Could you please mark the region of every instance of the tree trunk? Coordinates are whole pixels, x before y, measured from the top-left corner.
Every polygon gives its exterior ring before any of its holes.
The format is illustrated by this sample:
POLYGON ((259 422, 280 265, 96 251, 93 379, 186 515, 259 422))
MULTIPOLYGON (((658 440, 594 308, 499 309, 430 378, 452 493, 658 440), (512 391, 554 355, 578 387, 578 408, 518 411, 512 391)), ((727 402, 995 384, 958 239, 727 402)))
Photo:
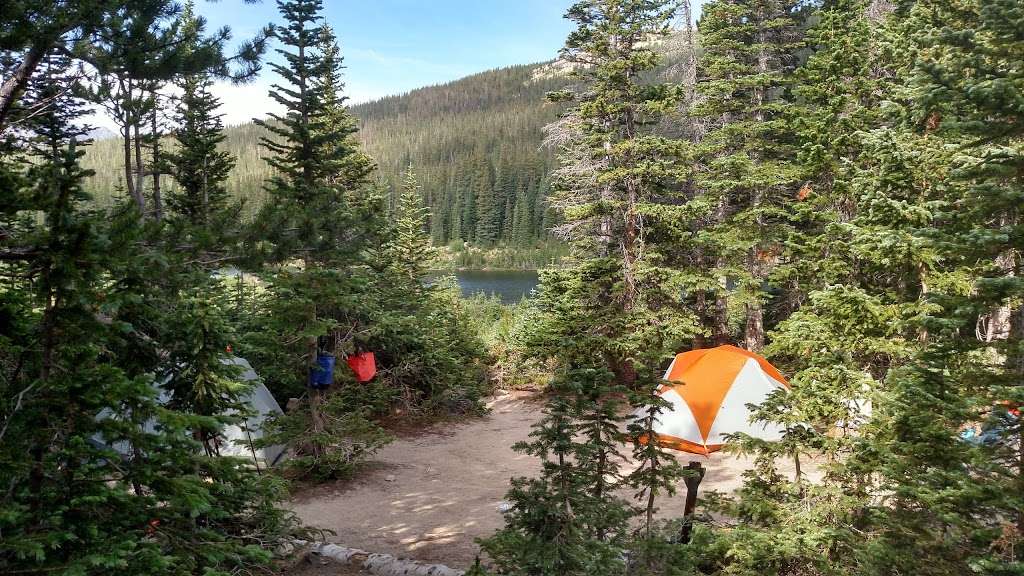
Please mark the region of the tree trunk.
MULTIPOLYGON (((657 433, 654 429, 658 414, 658 409, 654 403, 647 408, 644 424, 646 439, 649 448, 653 448, 651 452, 652 456, 648 464, 650 473, 652 478, 656 479, 660 468, 659 451, 656 449, 658 440, 657 433)), ((649 486, 645 511, 645 538, 649 539, 652 534, 655 506, 655 491, 653 486, 649 486)))
MULTIPOLYGON (((724 278, 720 279, 721 288, 716 291, 713 315, 713 319, 712 336, 714 345, 718 346, 730 343, 731 337, 729 332, 728 319, 728 306, 727 279, 724 278)), ((721 258, 718 263, 721 264, 721 258)))
MULTIPOLYGON (((623 306, 625 312, 631 312, 635 306, 638 296, 638 289, 636 285, 636 266, 640 259, 640 252, 642 248, 641 227, 636 186, 631 177, 625 181, 626 190, 623 239, 621 248, 623 261, 623 270, 626 290, 623 306)), ((633 139, 635 130, 633 111, 628 106, 624 113, 624 140, 628 141, 633 139)), ((631 164, 630 159, 626 158, 624 163, 631 164)))
POLYGON ((38 41, 32 45, 24 59, 15 70, 13 74, 0 85, 0 134, 4 130, 9 112, 23 92, 32 76, 52 46, 52 41, 47 39, 38 41))
POLYGON ((203 164, 203 179, 201 201, 201 208, 202 212, 201 217, 201 222, 206 227, 209 223, 209 204, 208 181, 208 158, 204 155, 203 164))
MULTIPOLYGON (((707 293, 703 290, 698 290, 695 296, 695 312, 702 326, 706 326, 708 317, 707 293)), ((706 340, 703 332, 698 332, 693 339, 693 347, 697 349, 706 347, 706 340)))
MULTIPOLYGON (((134 175, 135 179, 135 191, 142 203, 141 205, 145 205, 144 188, 144 164, 143 160, 140 130, 139 124, 137 122, 132 126, 133 138, 133 142, 135 157, 134 175)), ((142 210, 143 217, 147 216, 145 210, 142 210)))
MULTIPOLYGON (((760 352, 764 345, 763 306, 761 302, 762 286, 767 277, 768 261, 760 253, 756 244, 748 254, 748 269, 753 278, 754 285, 751 289, 750 299, 746 305, 746 323, 744 335, 744 344, 747 349, 754 352, 760 352)), ((759 48, 757 57, 759 74, 765 74, 768 70, 768 55, 764 47, 768 41, 767 35, 762 25, 758 31, 757 38, 759 48)), ((764 111, 766 96, 763 88, 758 86, 753 89, 753 120, 758 123, 765 122, 764 111)), ((751 209, 757 210, 764 201, 765 191, 761 189, 754 189, 751 195, 751 209)), ((758 22, 763 22, 769 17, 764 14, 758 14, 758 22)), ((764 223, 758 215, 757 224, 762 227, 764 223)))
POLYGON ((132 155, 132 146, 131 127, 127 125, 123 125, 121 130, 123 141, 124 170, 125 184, 129 195, 132 199, 141 215, 145 215, 146 206, 145 198, 138 190, 135 185, 134 173, 132 155))
POLYGON ((684 508, 684 513, 682 525, 680 532, 680 542, 684 544, 689 543, 691 534, 696 503, 699 486, 706 472, 702 465, 697 461, 690 461, 686 468, 688 474, 684 477, 684 481, 687 488, 687 493, 684 508))
MULTIPOLYGON (((594 498, 598 502, 602 502, 605 495, 606 488, 605 484, 606 482, 605 478, 608 456, 606 451, 603 447, 598 455, 597 467, 595 471, 596 481, 593 493, 594 498)), ((602 443, 602 426, 604 423, 603 419, 599 416, 594 424, 597 432, 597 441, 602 443)), ((597 539, 602 542, 606 540, 607 534, 602 523, 597 530, 597 539)), ((600 411, 600 407, 596 410, 600 411)))
POLYGON ((160 155, 160 135, 158 130, 157 113, 158 110, 156 94, 154 92, 154 107, 151 118, 152 155, 151 168, 153 179, 153 189, 154 211, 156 220, 159 221, 163 219, 163 210, 161 190, 160 155))
MULTIPOLYGON (((731 340, 728 323, 728 277, 719 277, 719 288, 715 294, 715 303, 713 327, 713 338, 715 346, 729 344, 731 340)), ((729 210, 729 199, 724 196, 718 199, 714 217, 714 225, 723 225, 729 210)), ((720 253, 715 259, 715 270, 721 270, 725 265, 725 258, 720 253)))
MULTIPOLYGON (((744 345, 746 349, 755 352, 760 352, 764 345, 764 333, 763 306, 761 302, 762 290, 762 285, 765 280, 764 266, 763 260, 756 247, 751 249, 748 255, 747 267, 753 279, 754 286, 750 288, 749 300, 746 305, 746 323, 744 333, 744 345)), ((759 195, 754 196, 759 199, 759 195)))
POLYGON ((764 342, 763 309, 759 301, 746 306, 747 315, 744 344, 747 350, 754 352, 760 352, 763 348, 764 342))
MULTIPOLYGON (((1019 351, 1019 347, 1024 345, 1024 306, 1018 305, 1010 313, 1010 330, 1007 343, 1010 351, 1007 356, 1007 369, 1014 376, 1018 386, 1024 386, 1024 355, 1019 351)), ((1024 495, 1024 426, 1019 426, 1018 436, 1017 475, 1018 496, 1024 495)), ((1024 508, 1017 510, 1017 529, 1019 534, 1024 534, 1024 508)))
MULTIPOLYGON (((319 437, 323 432, 325 428, 321 407, 323 403, 323 391, 318 387, 311 387, 310 392, 310 413, 313 432, 315 436, 311 444, 315 457, 319 457, 324 453, 324 448, 319 437)), ((318 337, 312 336, 309 341, 310 366, 310 370, 314 370, 318 369, 317 361, 318 351, 318 337)), ((314 305, 312 319, 315 324, 317 316, 316 306, 314 305)), ((308 259, 305 262, 305 272, 309 272, 311 264, 308 259)))

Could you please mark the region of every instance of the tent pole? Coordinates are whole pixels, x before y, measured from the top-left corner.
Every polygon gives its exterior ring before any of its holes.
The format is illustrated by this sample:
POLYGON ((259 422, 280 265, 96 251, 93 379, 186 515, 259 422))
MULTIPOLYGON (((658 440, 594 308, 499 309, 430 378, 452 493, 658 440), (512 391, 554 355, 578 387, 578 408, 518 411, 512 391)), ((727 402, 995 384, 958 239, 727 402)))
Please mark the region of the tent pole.
POLYGON ((263 475, 258 462, 258 458, 254 448, 252 439, 247 424, 247 422, 243 422, 242 425, 247 437, 248 443, 258 475, 263 475))
POLYGON ((683 520, 679 538, 680 542, 686 544, 690 542, 693 519, 697 499, 698 487, 704 476, 706 469, 697 461, 691 461, 686 467, 686 474, 684 477, 684 481, 687 488, 687 494, 685 503, 683 520))

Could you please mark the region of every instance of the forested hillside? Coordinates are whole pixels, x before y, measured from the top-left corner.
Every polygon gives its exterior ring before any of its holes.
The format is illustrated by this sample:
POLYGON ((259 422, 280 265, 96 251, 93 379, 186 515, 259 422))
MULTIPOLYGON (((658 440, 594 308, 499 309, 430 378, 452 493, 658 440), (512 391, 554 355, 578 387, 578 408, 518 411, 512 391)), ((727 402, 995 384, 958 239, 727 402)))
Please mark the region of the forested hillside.
MULTIPOLYGON (((542 127, 557 117, 559 106, 545 101, 545 93, 564 86, 568 78, 562 74, 538 74, 539 65, 522 65, 479 73, 447 84, 432 86, 352 107, 353 114, 361 120, 360 137, 372 158, 379 164, 378 176, 394 204, 403 172, 412 162, 420 179, 424 198, 431 211, 430 232, 435 244, 470 242, 485 246, 499 241, 524 247, 542 239, 550 226, 544 206, 551 153, 541 149, 542 127)), ((265 201, 264 180, 272 171, 257 140, 267 132, 253 123, 226 128, 223 148, 238 159, 226 183, 231 196, 246 200, 249 214, 265 201)), ((88 149, 82 165, 96 172, 87 185, 101 204, 108 205, 114 200, 111 191, 124 190, 120 139, 101 140, 88 149)))
MULTIPOLYGON (((447 562, 451 550, 467 576, 986 576, 1024 575, 1024 4, 1018 0, 705 0, 695 30, 689 0, 575 0, 564 15, 574 26, 553 64, 506 68, 349 109, 345 101, 341 43, 329 21, 362 22, 352 4, 278 0, 278 21, 242 43, 238 52, 229 29, 208 30, 199 9, 176 0, 22 0, 0 10, 0 573, 132 576, 328 574, 319 556, 300 566, 298 539, 382 574, 450 574, 443 566, 384 566, 386 554, 447 562), (514 306, 459 295, 455 280, 433 275, 437 254, 564 253, 514 306), (225 77, 249 78, 263 63, 275 80, 266 117, 225 133, 213 87, 225 77), (92 146, 82 120, 99 106, 125 136, 92 146), (372 554, 338 552, 363 535, 372 554), (282 459, 256 450, 284 448, 282 459)), ((464 28, 476 18, 460 5, 448 18, 464 28)))
POLYGON ((559 106, 545 102, 544 94, 567 83, 564 75, 535 76, 536 65, 526 65, 485 72, 445 85, 420 89, 407 94, 353 107, 353 113, 362 120, 362 137, 371 155, 379 162, 381 176, 392 186, 409 163, 413 163, 422 182, 426 201, 432 210, 431 235, 437 245, 457 240, 486 244, 499 240, 525 245, 542 237, 547 226, 543 200, 547 191, 547 175, 551 166, 551 155, 541 149, 542 127, 556 118, 559 106))

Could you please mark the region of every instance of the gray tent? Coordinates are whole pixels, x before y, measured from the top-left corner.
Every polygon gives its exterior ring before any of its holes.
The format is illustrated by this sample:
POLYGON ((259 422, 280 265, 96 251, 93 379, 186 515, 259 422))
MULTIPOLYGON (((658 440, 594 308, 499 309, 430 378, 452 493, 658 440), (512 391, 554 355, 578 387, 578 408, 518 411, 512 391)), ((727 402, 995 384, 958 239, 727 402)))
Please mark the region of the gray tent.
MULTIPOLYGON (((240 399, 249 407, 250 416, 244 421, 238 424, 225 427, 217 441, 218 450, 221 455, 238 457, 251 459, 256 466, 273 466, 285 456, 285 447, 277 445, 260 448, 254 447, 254 442, 263 436, 263 424, 269 415, 283 413, 278 403, 260 379, 248 361, 240 357, 233 357, 223 361, 241 368, 237 381, 251 383, 250 392, 240 399)), ((108 445, 122 455, 128 455, 131 448, 125 442, 107 443, 103 437, 98 435, 92 441, 98 445, 104 446, 108 445)), ((114 410, 106 409, 98 415, 98 419, 116 418, 114 410)), ((158 401, 162 403, 170 400, 167 392, 158 386, 158 401)), ((156 421, 150 420, 143 425, 146 431, 155 431, 156 421)))
POLYGON ((285 446, 278 445, 257 449, 253 448, 252 442, 263 436, 263 424, 269 415, 283 413, 278 403, 260 379, 248 361, 240 357, 232 357, 229 362, 241 368, 239 381, 252 383, 251 390, 247 396, 241 399, 250 407, 251 415, 242 425, 226 427, 222 432, 221 440, 218 446, 220 454, 251 458, 255 452, 257 464, 275 465, 284 456, 285 446))

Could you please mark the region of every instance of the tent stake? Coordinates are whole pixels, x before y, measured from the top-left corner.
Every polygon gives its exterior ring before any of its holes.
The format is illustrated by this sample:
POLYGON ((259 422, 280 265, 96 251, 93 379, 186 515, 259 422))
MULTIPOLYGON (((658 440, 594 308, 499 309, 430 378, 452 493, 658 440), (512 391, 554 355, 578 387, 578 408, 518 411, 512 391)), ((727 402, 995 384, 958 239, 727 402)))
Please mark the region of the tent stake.
POLYGON ((691 461, 686 467, 687 473, 684 480, 687 490, 682 527, 680 531, 680 542, 686 544, 690 542, 691 534, 699 484, 703 479, 706 469, 697 461, 691 461))

